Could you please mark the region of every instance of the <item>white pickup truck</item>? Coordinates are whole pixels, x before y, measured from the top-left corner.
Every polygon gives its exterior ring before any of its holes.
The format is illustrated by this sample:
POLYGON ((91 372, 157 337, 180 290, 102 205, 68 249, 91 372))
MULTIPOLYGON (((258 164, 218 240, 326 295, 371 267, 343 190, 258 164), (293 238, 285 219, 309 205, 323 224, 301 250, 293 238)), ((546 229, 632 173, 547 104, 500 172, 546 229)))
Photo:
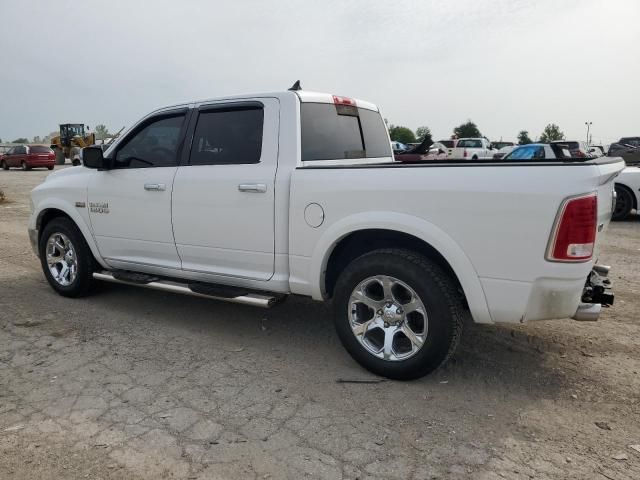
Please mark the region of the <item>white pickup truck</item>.
POLYGON ((338 336, 354 359, 377 374, 400 379, 419 378, 450 358, 460 338, 465 317, 479 323, 510 322, 556 318, 597 319, 602 304, 611 304, 605 267, 593 267, 597 243, 611 217, 614 178, 625 164, 615 157, 574 161, 461 162, 448 160, 410 164, 394 162, 386 126, 377 107, 369 102, 331 95, 297 90, 272 93, 235 96, 175 105, 149 113, 103 153, 100 148, 86 148, 83 153, 84 166, 58 170, 33 190, 29 235, 50 286, 68 298, 86 295, 97 281, 108 281, 268 307, 292 293, 323 301, 332 300, 338 336))
POLYGON ((457 141, 456 145, 449 154, 449 159, 467 159, 471 160, 488 159, 493 159, 493 156, 499 151, 491 147, 491 143, 485 138, 462 138, 457 141))

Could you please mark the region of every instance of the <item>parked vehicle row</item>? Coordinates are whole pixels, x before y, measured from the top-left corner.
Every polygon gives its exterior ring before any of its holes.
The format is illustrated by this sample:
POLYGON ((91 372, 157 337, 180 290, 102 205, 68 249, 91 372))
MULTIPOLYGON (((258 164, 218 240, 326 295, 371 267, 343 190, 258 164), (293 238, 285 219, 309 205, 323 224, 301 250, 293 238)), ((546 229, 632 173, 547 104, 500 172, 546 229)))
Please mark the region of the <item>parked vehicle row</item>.
POLYGON ((53 151, 49 146, 43 145, 19 145, 10 148, 4 153, 0 155, 0 168, 7 170, 10 168, 20 168, 23 170, 29 170, 33 168, 45 168, 52 170, 55 164, 55 155, 53 151))

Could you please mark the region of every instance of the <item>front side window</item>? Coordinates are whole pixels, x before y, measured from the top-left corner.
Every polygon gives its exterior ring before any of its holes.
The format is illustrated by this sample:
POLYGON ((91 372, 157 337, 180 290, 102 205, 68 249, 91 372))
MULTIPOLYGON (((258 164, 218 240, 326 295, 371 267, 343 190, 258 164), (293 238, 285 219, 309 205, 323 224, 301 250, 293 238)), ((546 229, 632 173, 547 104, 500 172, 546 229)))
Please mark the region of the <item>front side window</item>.
POLYGON ((251 106, 204 111, 200 112, 194 134, 190 155, 190 165, 196 165, 255 164, 260 162, 263 132, 263 108, 251 106))
POLYGON ((152 120, 126 140, 124 145, 119 147, 115 157, 114 168, 141 168, 177 166, 177 153, 180 137, 185 115, 181 114, 152 120))

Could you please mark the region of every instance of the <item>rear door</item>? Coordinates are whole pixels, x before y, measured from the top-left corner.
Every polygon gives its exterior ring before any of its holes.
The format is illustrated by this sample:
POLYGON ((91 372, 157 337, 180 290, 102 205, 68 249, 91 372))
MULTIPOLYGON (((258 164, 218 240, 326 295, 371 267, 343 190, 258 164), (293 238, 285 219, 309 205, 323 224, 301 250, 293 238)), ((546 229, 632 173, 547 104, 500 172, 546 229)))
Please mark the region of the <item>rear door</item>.
POLYGON ((171 222, 171 200, 172 188, 186 129, 186 108, 152 116, 143 121, 109 153, 113 166, 111 170, 95 171, 88 185, 88 205, 91 223, 96 241, 101 254, 109 264, 118 268, 128 268, 132 264, 143 268, 148 266, 180 269, 180 263, 175 246, 171 222))
POLYGON ((274 271, 274 183, 278 158, 279 102, 274 98, 260 98, 253 100, 214 103, 200 106, 194 116, 189 129, 190 149, 185 152, 184 165, 179 167, 174 183, 172 207, 172 219, 176 245, 184 270, 210 274, 218 276, 265 280, 271 279, 274 271))

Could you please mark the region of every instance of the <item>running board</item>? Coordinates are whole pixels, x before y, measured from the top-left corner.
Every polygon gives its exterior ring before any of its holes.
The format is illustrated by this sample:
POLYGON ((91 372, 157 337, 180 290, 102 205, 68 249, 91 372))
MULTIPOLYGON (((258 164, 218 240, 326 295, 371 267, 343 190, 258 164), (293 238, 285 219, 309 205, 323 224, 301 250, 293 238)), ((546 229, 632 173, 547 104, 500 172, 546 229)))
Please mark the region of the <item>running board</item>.
POLYGON ((121 278, 116 278, 112 272, 93 272, 93 279, 127 285, 148 288, 168 292, 184 294, 199 297, 266 308, 268 308, 280 302, 284 297, 255 293, 246 293, 236 296, 229 296, 229 290, 223 290, 224 287, 211 285, 211 293, 219 291, 224 292, 223 296, 204 293, 207 290, 201 286, 204 284, 197 284, 199 288, 195 288, 196 291, 192 290, 189 284, 180 283, 176 281, 155 279, 149 282, 137 281, 125 280, 123 275, 116 275, 121 278))

